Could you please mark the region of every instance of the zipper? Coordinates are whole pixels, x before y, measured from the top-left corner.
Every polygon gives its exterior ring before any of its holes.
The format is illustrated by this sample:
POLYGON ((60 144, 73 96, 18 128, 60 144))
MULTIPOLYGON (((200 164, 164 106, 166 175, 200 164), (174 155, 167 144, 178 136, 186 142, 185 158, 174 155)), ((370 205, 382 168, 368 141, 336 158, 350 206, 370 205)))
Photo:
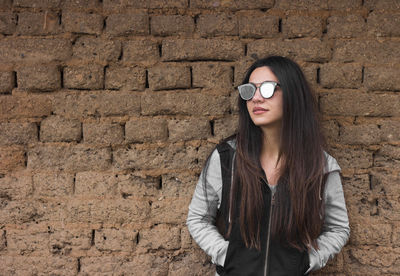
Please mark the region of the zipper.
POLYGON ((271 223, 272 211, 274 203, 275 203, 275 192, 273 192, 266 181, 266 180, 263 179, 264 181, 267 185, 271 192, 271 198, 269 214, 268 230, 267 239, 266 252, 264 268, 264 276, 267 276, 268 270, 269 249, 270 245, 270 241, 271 223))

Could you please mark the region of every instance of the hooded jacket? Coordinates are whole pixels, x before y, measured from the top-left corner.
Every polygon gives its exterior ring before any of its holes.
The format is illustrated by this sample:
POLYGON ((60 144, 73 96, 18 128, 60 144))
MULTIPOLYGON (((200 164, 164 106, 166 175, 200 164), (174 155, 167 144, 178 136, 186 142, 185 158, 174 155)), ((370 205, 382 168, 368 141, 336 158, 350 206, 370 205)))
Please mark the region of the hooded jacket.
MULTIPOLYGON (((322 232, 317 239, 319 249, 310 248, 307 252, 301 253, 282 247, 279 243, 272 241, 267 245, 263 246, 261 252, 254 249, 248 249, 243 246, 237 227, 233 226, 231 235, 227 241, 220 233, 215 225, 217 212, 221 205, 223 186, 220 153, 215 149, 210 157, 207 172, 203 170, 196 187, 189 209, 187 224, 189 231, 196 242, 211 258, 213 263, 217 265, 217 271, 224 275, 264 275, 265 263, 269 260, 274 267, 268 269, 267 275, 295 275, 285 271, 289 266, 303 266, 306 261, 306 268, 301 267, 297 270, 307 273, 321 268, 341 250, 348 240, 350 231, 347 213, 340 176, 340 168, 335 159, 326 153, 326 160, 325 171, 328 175, 326 180, 323 199, 325 208, 325 214, 322 232), (206 172, 206 182, 203 176, 206 172)), ((266 184, 265 190, 266 195, 266 211, 268 211, 271 198, 271 192, 266 184)), ((267 234, 268 221, 262 222, 265 227, 261 231, 267 234)), ((235 150, 235 141, 228 141, 229 145, 235 150)))

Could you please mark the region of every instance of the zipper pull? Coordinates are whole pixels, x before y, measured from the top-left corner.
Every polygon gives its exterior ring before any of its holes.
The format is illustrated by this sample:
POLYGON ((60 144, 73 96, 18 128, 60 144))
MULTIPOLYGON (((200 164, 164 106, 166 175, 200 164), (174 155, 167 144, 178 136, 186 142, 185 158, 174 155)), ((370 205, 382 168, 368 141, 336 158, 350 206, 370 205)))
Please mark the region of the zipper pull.
POLYGON ((273 193, 271 199, 271 205, 273 206, 275 203, 275 193, 273 193))

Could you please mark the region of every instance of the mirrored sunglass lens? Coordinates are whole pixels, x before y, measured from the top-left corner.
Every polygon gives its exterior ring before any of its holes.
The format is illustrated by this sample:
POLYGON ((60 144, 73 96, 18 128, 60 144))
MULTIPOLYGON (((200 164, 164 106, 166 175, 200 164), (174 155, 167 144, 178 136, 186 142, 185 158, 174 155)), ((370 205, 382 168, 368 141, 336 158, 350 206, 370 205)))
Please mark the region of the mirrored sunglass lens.
POLYGON ((239 88, 239 92, 242 99, 246 100, 250 100, 254 95, 255 90, 253 86, 248 84, 249 85, 241 85, 239 88))
POLYGON ((261 95, 265 98, 269 98, 272 97, 273 94, 275 89, 275 85, 272 83, 263 83, 260 87, 260 91, 261 95))

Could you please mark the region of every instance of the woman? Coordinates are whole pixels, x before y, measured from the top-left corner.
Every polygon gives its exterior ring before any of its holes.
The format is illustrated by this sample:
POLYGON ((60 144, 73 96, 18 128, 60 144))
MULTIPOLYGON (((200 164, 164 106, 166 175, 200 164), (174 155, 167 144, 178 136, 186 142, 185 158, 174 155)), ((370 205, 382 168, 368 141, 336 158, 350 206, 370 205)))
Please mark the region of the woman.
POLYGON ((187 223, 191 235, 217 266, 217 275, 305 275, 310 271, 322 268, 347 242, 350 232, 340 176, 337 161, 323 151, 324 140, 319 127, 316 102, 302 71, 296 63, 284 57, 274 56, 258 60, 249 68, 242 85, 238 87, 240 96, 238 100, 239 112, 239 124, 237 133, 220 144, 208 159, 201 175, 190 205, 187 223))

